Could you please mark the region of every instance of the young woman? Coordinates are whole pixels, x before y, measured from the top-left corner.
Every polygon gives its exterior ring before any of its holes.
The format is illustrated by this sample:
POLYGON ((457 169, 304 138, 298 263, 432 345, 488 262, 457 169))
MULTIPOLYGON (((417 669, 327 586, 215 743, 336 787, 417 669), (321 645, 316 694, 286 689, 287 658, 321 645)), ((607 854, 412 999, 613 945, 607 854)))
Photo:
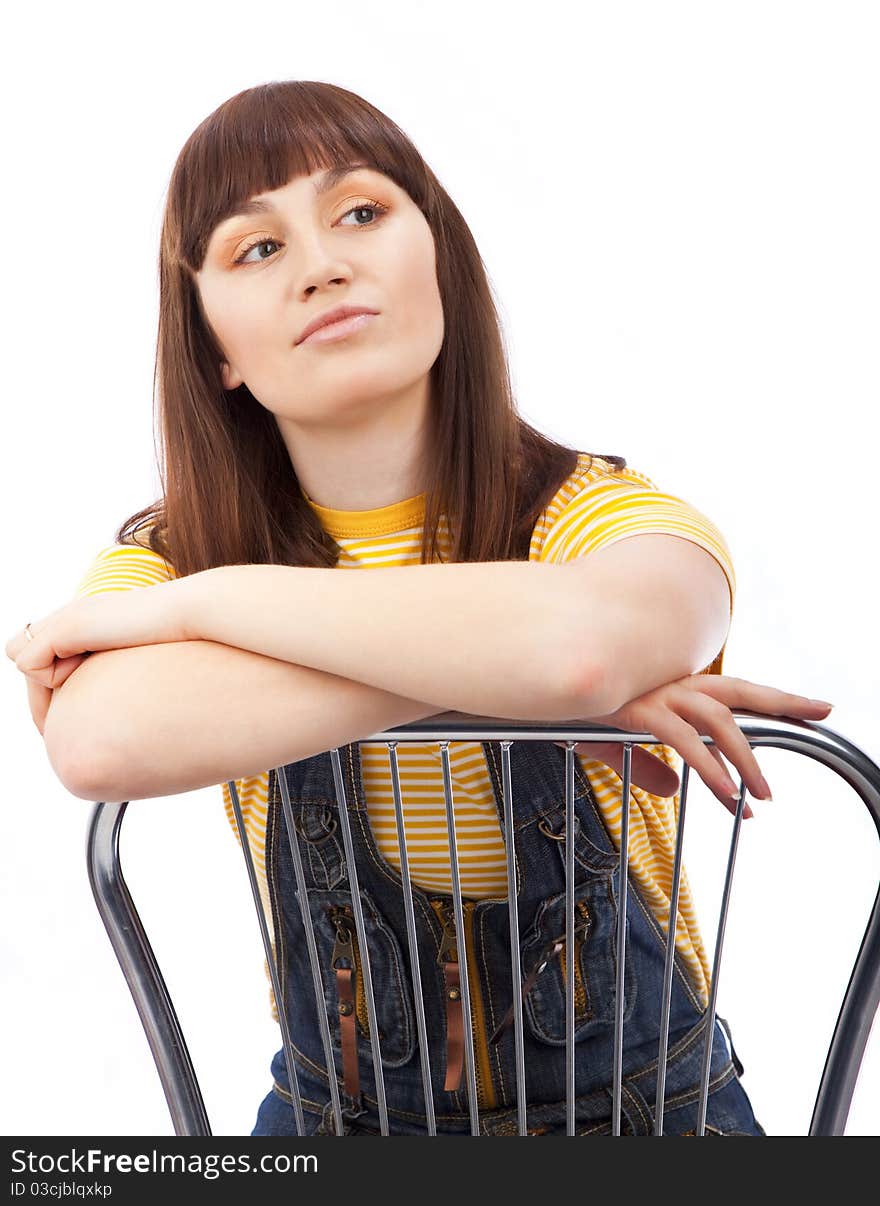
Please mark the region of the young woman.
MULTIPOLYGON (((617 457, 583 453, 545 438, 516 413, 497 313, 479 254, 461 214, 403 131, 363 98, 327 83, 292 81, 256 86, 225 101, 187 139, 171 176, 161 240, 158 367, 163 497, 125 522, 82 579, 75 600, 13 636, 5 650, 26 676, 31 710, 59 778, 78 797, 99 800, 150 798, 219 783, 235 829, 229 782, 235 782, 271 928, 308 1134, 333 1129, 330 1093, 278 780, 286 779, 297 825, 347 1128, 365 1135, 379 1130, 369 1033, 330 753, 341 753, 376 994, 377 1020, 391 1133, 425 1134, 426 1122, 387 748, 362 737, 447 710, 546 721, 580 717, 656 735, 664 744, 632 750, 622 1133, 650 1134, 655 1100, 659 1005, 682 756, 732 812, 737 793, 720 753, 726 754, 758 798, 770 794, 731 708, 820 719, 830 705, 720 674, 736 584, 728 546, 709 518, 617 457)), ((516 1133, 516 1102, 500 761, 492 743, 454 742, 449 746, 466 934, 454 929, 440 751, 432 744, 397 747, 438 1133, 468 1133, 471 1119, 462 1070, 462 1019, 447 978, 467 960, 481 1132, 516 1133)), ((565 753, 553 742, 516 742, 512 752, 529 1123, 535 1133, 565 1133, 565 949, 552 944, 564 927, 565 753)), ((610 1131, 622 748, 584 744, 575 760, 577 1134, 610 1131)), ((694 1132, 710 970, 686 876, 681 877, 663 1133, 694 1132)), ((710 1133, 763 1134, 737 1076, 742 1069, 716 1021, 707 1118, 710 1133)), ((297 1133, 288 1074, 281 1051, 253 1135, 297 1133)))

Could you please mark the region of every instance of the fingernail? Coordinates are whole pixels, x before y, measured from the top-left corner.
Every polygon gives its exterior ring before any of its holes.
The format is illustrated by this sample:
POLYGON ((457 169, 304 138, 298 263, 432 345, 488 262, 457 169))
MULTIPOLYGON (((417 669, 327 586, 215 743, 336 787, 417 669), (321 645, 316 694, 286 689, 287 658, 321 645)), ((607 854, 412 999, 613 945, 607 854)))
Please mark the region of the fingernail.
POLYGON ((728 793, 729 797, 734 800, 739 800, 739 792, 732 780, 727 776, 724 781, 725 789, 728 793))
POLYGON ((766 781, 762 776, 760 780, 760 787, 764 795, 757 795, 756 798, 764 800, 768 800, 772 801, 772 795, 769 786, 766 781))
POLYGON ((811 699, 810 701, 813 705, 830 709, 833 709, 834 705, 826 701, 815 699, 811 699))

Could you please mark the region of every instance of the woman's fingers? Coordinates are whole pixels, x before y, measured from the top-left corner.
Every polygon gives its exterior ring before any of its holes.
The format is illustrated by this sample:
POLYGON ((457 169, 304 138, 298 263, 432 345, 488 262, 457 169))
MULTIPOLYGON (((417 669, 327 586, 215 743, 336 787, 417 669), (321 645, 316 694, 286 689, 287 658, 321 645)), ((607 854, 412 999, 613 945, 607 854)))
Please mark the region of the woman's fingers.
POLYGON ((658 740, 673 747, 731 813, 735 813, 736 803, 730 788, 728 777, 692 725, 671 710, 664 708, 661 716, 659 710, 653 718, 653 731, 658 740))
MULTIPOLYGON (((674 748, 731 813, 736 814, 739 796, 724 759, 737 769, 748 792, 757 799, 771 798, 769 789, 751 746, 732 714, 737 710, 818 720, 828 715, 832 704, 746 680, 716 675, 691 675, 653 691, 596 721, 628 730, 653 733, 659 743, 674 748), (702 737, 712 738, 709 746, 702 737)), ((673 769, 635 744, 631 763, 633 784, 659 796, 674 796, 680 785, 673 769)), ((623 743, 581 743, 576 749, 606 763, 622 777, 623 743)), ((745 803, 742 816, 752 817, 752 809, 745 803)))
POLYGON ((54 666, 52 686, 55 689, 61 686, 70 676, 91 654, 89 653, 81 653, 65 658, 57 659, 54 666))
POLYGON ((737 769, 744 780, 751 794, 758 799, 767 799, 770 795, 770 790, 764 778, 759 765, 746 737, 734 719, 728 707, 713 698, 706 698, 690 692, 675 694, 672 706, 699 733, 712 737, 719 750, 737 769))
MULTIPOLYGON (((722 756, 715 745, 711 745, 705 747, 718 764, 724 775, 730 777, 730 771, 722 756)), ((743 813, 744 818, 749 820, 753 815, 753 811, 747 801, 744 806, 743 813)), ((738 801, 738 795, 737 800, 733 802, 733 806, 731 810, 734 815, 738 801)))
POLYGON ((28 681, 51 691, 60 687, 90 654, 86 652, 64 658, 56 658, 52 665, 44 669, 38 670, 22 671, 28 681))
POLYGON ((723 703, 731 710, 742 709, 776 715, 802 716, 814 719, 828 714, 833 706, 827 702, 784 691, 771 686, 733 677, 716 675, 693 675, 687 681, 688 687, 699 691, 723 703))
POLYGON ((770 793, 769 786, 763 775, 749 741, 725 705, 714 700, 691 694, 675 698, 675 710, 699 733, 712 738, 721 754, 736 767, 745 781, 746 787, 757 800, 768 800, 770 793))

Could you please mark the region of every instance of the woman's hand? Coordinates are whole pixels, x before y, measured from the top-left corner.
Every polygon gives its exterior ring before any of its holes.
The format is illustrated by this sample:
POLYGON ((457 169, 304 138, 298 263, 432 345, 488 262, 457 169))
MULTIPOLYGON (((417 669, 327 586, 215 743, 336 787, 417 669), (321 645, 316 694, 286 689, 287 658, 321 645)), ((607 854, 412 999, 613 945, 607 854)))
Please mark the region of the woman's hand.
MULTIPOLYGON (((597 724, 628 731, 652 733, 660 743, 674 748, 731 813, 735 813, 738 793, 727 772, 722 753, 737 767, 753 797, 760 799, 772 797, 747 739, 732 716, 733 710, 817 720, 827 716, 833 705, 745 680, 721 675, 690 675, 643 694, 611 714, 593 718, 597 724), (708 747, 699 736, 711 736, 715 744, 708 747)), ((671 796, 677 791, 680 780, 673 770, 646 750, 634 745, 631 762, 631 783, 659 796, 671 796)), ((574 745, 577 752, 607 763, 623 778, 623 743, 579 743, 574 745)), ((750 818, 752 811, 746 804, 743 815, 750 818)))
POLYGON ((41 736, 44 734, 45 721, 51 701, 53 693, 51 689, 44 687, 30 679, 26 679, 29 706, 33 720, 41 736))
MULTIPOLYGON (((142 645, 193 639, 189 611, 193 579, 200 575, 191 575, 184 578, 128 590, 105 592, 76 599, 30 625, 31 641, 22 629, 6 643, 5 652, 30 682, 50 691, 59 687, 91 652, 142 645)), ((35 705, 44 720, 49 698, 29 692, 29 701, 38 729, 40 725, 34 712, 35 705)))

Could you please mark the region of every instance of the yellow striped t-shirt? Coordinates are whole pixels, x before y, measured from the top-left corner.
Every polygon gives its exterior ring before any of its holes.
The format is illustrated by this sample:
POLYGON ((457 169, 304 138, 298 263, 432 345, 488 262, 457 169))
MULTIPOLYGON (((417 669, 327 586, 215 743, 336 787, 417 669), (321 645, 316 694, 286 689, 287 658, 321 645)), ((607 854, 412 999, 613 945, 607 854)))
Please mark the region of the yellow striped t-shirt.
MULTIPOLYGON (((682 498, 662 491, 645 474, 582 453, 572 474, 555 494, 533 529, 528 560, 564 563, 638 533, 667 533, 688 539, 706 549, 721 565, 729 581, 732 609, 736 586, 731 554, 722 534, 708 518, 682 498)), ((449 747, 462 893, 476 899, 507 897, 504 845, 488 770, 480 742, 457 741, 449 747)), ((410 874, 414 885, 439 892, 451 891, 448 842, 440 752, 436 744, 399 744, 397 750, 410 874)), ((342 548, 338 568, 348 570, 419 564, 425 497, 421 494, 387 506, 364 511, 338 511, 308 500, 324 526, 342 548)), ((665 932, 668 922, 679 794, 666 799, 632 786, 629 829, 629 871, 665 932)), ((142 545, 112 545, 101 550, 79 584, 75 596, 148 585, 174 577, 173 567, 142 545)), ((396 870, 400 867, 388 749, 383 743, 360 742, 362 774, 369 819, 380 853, 396 870)), ((272 925, 265 866, 268 771, 235 783, 271 935, 272 925)), ((708 1001, 710 971, 686 874, 682 870, 675 944, 705 1005, 708 1001)), ((622 778, 604 763, 577 754, 609 831, 619 849, 622 805, 622 778)), ((667 745, 645 747, 681 774, 682 758, 667 745)), ((228 784, 221 784, 226 815, 240 844, 228 784)), ((450 546, 448 530, 440 524, 440 554, 445 561, 450 546)), ((723 648, 702 673, 722 673, 723 648)), ((270 988, 272 1016, 279 1019, 270 988)))

